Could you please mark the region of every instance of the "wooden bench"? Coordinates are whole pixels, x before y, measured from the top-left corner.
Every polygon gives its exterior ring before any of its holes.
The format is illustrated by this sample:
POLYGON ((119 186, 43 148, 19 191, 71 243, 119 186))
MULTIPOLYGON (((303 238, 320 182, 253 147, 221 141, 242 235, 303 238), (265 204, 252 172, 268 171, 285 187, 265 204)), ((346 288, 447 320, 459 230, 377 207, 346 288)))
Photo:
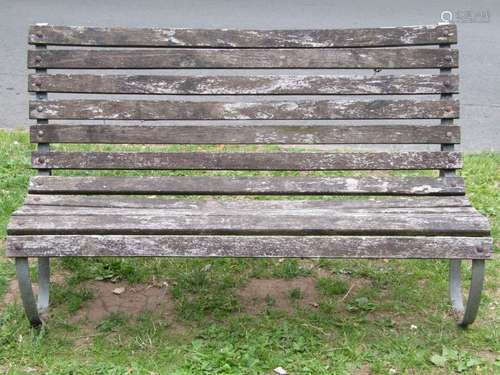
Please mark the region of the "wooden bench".
POLYGON ((36 70, 29 77, 29 90, 37 95, 29 104, 30 117, 38 122, 31 127, 31 142, 39 146, 32 156, 32 166, 40 172, 31 179, 25 204, 13 214, 8 229, 7 256, 14 257, 23 303, 31 324, 39 325, 49 303, 49 257, 75 256, 302 257, 351 258, 409 258, 450 259, 450 297, 462 327, 471 323, 477 314, 484 275, 484 260, 492 255, 489 221, 475 210, 465 197, 464 181, 454 173, 462 166, 462 157, 453 147, 460 142, 460 130, 453 120, 459 117, 459 102, 451 96, 458 92, 458 75, 451 72, 458 67, 458 51, 450 46, 458 41, 455 25, 333 30, 260 30, 61 27, 38 25, 29 29, 28 67, 36 70), (251 199, 166 199, 159 195, 364 195, 372 199, 255 200, 251 199), (319 145, 389 145, 435 145, 423 148, 376 151, 334 152, 332 147, 298 152, 282 147, 270 153, 268 145, 319 145), (49 150, 49 144, 153 144, 146 152, 68 152, 60 147, 49 150), (51 175, 58 170, 200 170, 187 176, 181 172, 143 176, 85 176, 51 175), (162 145, 170 144, 220 144, 261 145, 251 152, 166 152, 162 145), (472 280, 466 307, 461 300, 460 260, 472 260, 472 280), (27 258, 38 257, 38 300, 32 289, 27 258), (383 170, 436 170, 441 174, 413 176, 375 172, 383 170), (252 176, 202 171, 301 171, 294 174, 261 172, 252 176), (364 170, 375 173, 333 174, 335 170, 353 171, 364 170), (108 70, 143 69, 132 75, 108 70), (68 74, 48 73, 48 69, 66 69, 68 74), (48 93, 58 93, 59 97, 48 99, 48 93), (333 69, 357 69, 340 73, 333 69), (400 70, 419 69, 419 74, 400 70))

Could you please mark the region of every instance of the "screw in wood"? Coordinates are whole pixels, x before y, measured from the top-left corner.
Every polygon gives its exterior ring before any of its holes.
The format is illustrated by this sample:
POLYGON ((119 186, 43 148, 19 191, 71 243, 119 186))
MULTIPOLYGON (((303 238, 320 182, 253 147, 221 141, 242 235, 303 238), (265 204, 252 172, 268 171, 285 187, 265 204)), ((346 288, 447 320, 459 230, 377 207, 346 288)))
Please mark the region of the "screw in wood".
POLYGON ((42 112, 43 111, 43 107, 42 106, 38 106, 37 109, 38 112, 42 112))
POLYGON ((37 160, 39 164, 44 164, 45 163, 45 159, 43 158, 38 158, 37 160))
POLYGON ((446 132, 446 136, 448 137, 452 137, 453 133, 452 135, 452 132, 448 132, 450 131, 446 132))
POLYGON ((44 132, 43 130, 39 130, 38 133, 39 136, 41 136, 45 133, 44 132))

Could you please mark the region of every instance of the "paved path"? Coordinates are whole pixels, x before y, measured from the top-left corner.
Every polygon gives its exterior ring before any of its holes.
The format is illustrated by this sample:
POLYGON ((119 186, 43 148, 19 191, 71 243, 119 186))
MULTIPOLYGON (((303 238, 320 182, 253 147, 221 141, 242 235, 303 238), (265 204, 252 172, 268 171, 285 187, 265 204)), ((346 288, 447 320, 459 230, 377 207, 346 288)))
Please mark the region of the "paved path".
POLYGON ((500 149, 500 2, 493 0, 478 0, 473 2, 462 0, 449 0, 436 2, 409 0, 381 0, 377 1, 355 0, 344 1, 322 0, 175 0, 134 1, 130 0, 82 0, 78 1, 48 0, 0 0, 0 49, 1 53, 0 78, 0 127, 15 128, 27 126, 26 59, 27 28, 29 24, 39 22, 72 25, 193 27, 286 28, 320 28, 407 25, 437 23, 443 10, 460 11, 484 12, 489 11, 490 21, 486 23, 459 23, 460 62, 462 115, 460 122, 463 126, 464 150, 471 151, 500 149))

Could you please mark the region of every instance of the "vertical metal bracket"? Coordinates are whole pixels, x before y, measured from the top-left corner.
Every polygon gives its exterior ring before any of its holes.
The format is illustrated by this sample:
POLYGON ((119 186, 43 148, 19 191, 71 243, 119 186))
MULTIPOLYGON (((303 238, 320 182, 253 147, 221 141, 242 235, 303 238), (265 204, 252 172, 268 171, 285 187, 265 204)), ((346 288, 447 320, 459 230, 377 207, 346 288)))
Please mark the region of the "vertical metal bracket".
MULTIPOLYGON (((46 257, 38 257, 38 298, 35 297, 32 286, 31 278, 29 272, 29 262, 27 257, 16 258, 16 270, 22 302, 29 320, 33 326, 39 326, 42 322, 40 314, 47 312, 49 304, 50 272, 50 258, 46 257)), ((37 152, 49 152, 49 143, 37 143, 37 152)), ((36 98, 39 100, 48 100, 47 92, 36 92, 36 98)), ((47 169, 39 169, 37 174, 46 176, 50 175, 51 171, 47 169)), ((48 119, 36 119, 37 124, 48 124, 48 119)), ((46 73, 47 69, 38 68, 34 70, 37 73, 46 73)), ((46 49, 47 45, 36 45, 34 49, 46 49)))
POLYGON ((472 278, 466 305, 464 308, 461 283, 461 260, 450 260, 449 283, 449 293, 453 311, 458 317, 458 324, 464 328, 473 323, 477 315, 480 303, 481 295, 483 287, 485 270, 485 260, 480 260, 476 259, 472 261, 472 278))

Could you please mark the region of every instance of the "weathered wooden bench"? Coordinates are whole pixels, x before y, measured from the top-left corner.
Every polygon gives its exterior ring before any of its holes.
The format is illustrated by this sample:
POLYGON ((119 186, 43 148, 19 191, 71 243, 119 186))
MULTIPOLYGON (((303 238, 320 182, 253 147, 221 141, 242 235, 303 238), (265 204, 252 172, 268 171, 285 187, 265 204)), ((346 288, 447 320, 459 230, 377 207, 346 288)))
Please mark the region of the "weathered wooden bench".
POLYGON ((22 301, 31 324, 39 325, 49 302, 49 258, 67 256, 320 257, 337 258, 409 258, 450 259, 450 293, 453 309, 460 315, 459 324, 465 327, 476 318, 484 276, 484 262, 492 253, 489 223, 465 198, 464 180, 454 172, 462 166, 461 155, 453 149, 460 140, 460 129, 453 122, 459 115, 459 102, 451 97, 458 92, 458 76, 450 71, 458 66, 458 50, 450 48, 457 40, 455 25, 336 30, 227 30, 65 27, 36 25, 29 32, 28 67, 36 70, 29 77, 29 90, 38 97, 29 104, 30 117, 38 122, 31 127, 31 142, 38 144, 31 163, 40 173, 31 179, 26 203, 13 214, 8 228, 7 255, 15 258, 22 301), (335 152, 326 150, 263 152, 166 152, 160 148, 147 152, 68 152, 60 149, 49 150, 50 143, 101 144, 175 144, 410 145, 436 145, 410 152, 400 146, 393 152, 335 152), (174 170, 303 171, 294 175, 261 174, 253 176, 218 174, 133 176, 51 176, 52 170, 174 170), (141 198, 136 195, 351 195, 380 196, 371 199, 333 200, 215 200, 141 198), (441 175, 409 176, 376 173, 345 176, 309 172, 336 170, 439 170, 441 175), (472 260, 472 280, 465 308, 461 297, 460 260, 472 260), (32 289, 27 258, 38 257, 38 301, 32 289), (110 69, 185 69, 135 74, 110 74, 110 69), (427 74, 400 74, 402 69, 425 69, 427 74), (102 74, 74 74, 77 69, 102 70, 102 74), (356 74, 333 74, 332 69, 357 69, 356 74), (69 74, 48 74, 47 69, 67 69, 69 74), (157 95, 151 100, 121 94, 157 95), (48 93, 66 93, 65 98, 47 98, 48 93), (281 69, 269 75, 269 69, 281 69))

